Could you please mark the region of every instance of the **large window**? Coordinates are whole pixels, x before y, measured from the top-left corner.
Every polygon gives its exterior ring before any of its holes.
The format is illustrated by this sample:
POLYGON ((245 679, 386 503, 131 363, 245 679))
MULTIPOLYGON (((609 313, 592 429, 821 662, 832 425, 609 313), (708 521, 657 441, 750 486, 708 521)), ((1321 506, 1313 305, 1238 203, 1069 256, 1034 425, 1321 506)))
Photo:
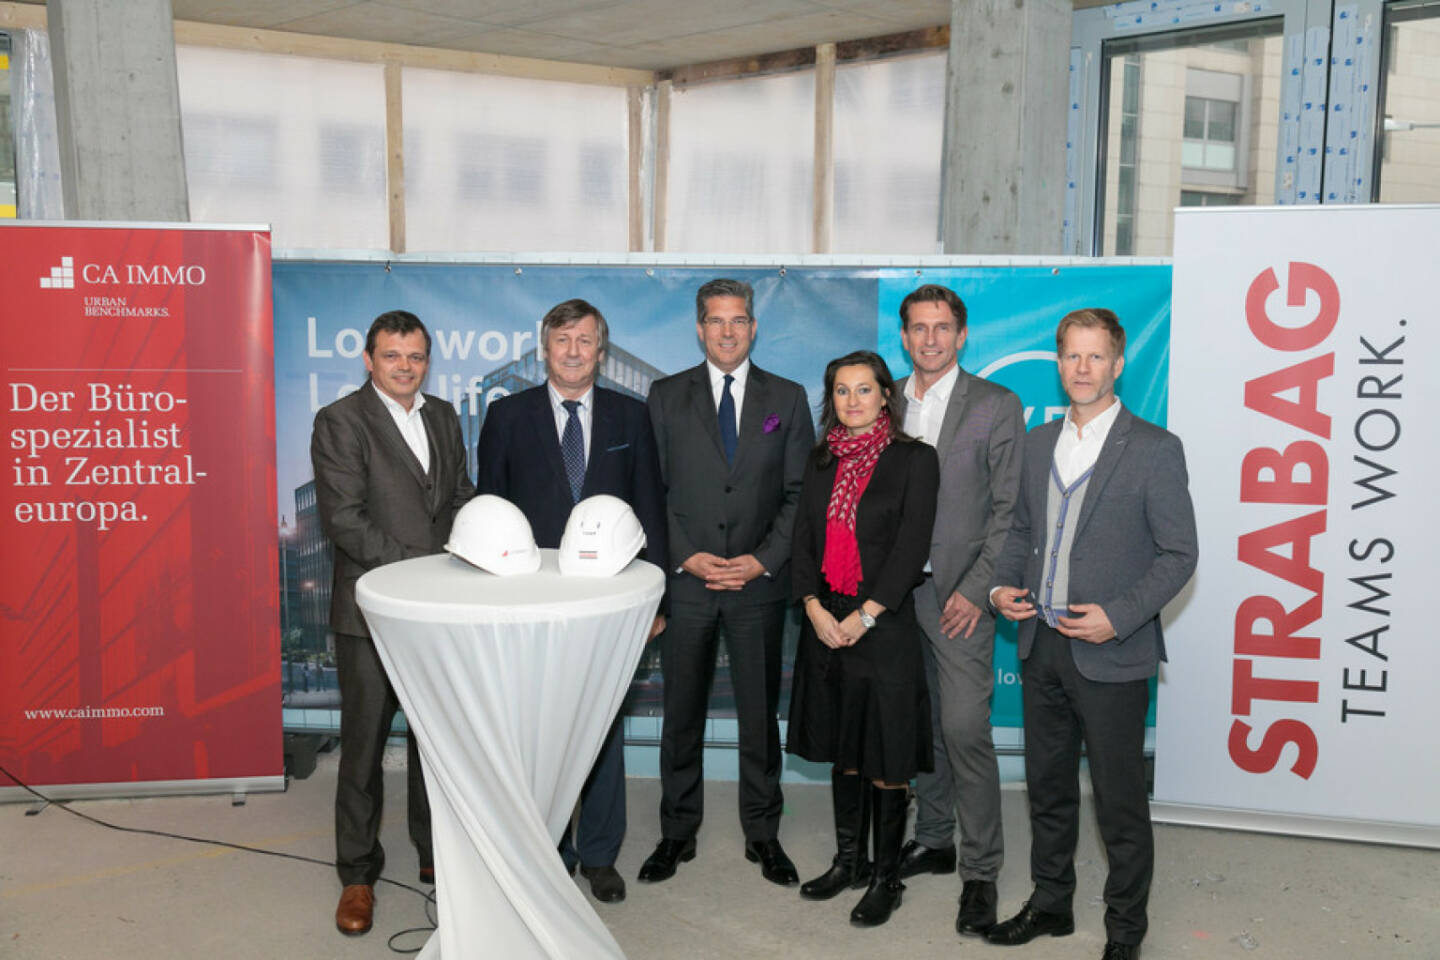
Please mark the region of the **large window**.
POLYGON ((1198 203, 1265 204, 1274 202, 1275 156, 1280 121, 1281 21, 1271 20, 1241 26, 1129 38, 1105 43, 1101 85, 1105 95, 1100 117, 1103 179, 1098 201, 1102 230, 1099 254, 1163 256, 1171 252, 1174 208, 1191 200, 1198 203))
POLYGON ((1440 202, 1440 3, 1395 3, 1386 8, 1386 48, 1384 52, 1385 67, 1381 73, 1382 94, 1379 121, 1374 199, 1386 202, 1440 202))

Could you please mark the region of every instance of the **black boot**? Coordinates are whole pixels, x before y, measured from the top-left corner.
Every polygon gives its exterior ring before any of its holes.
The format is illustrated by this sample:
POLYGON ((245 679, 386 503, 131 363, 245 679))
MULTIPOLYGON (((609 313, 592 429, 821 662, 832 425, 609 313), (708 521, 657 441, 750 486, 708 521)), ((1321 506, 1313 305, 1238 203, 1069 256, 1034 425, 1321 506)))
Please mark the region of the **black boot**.
POLYGON ((828 900, 848 888, 859 888, 867 883, 871 875, 871 866, 865 852, 868 827, 867 785, 859 774, 845 774, 832 767, 832 796, 837 852, 828 871, 801 886, 800 893, 803 898, 813 900, 828 900))
POLYGON ((905 887, 898 877, 899 858, 906 828, 909 798, 907 788, 891 789, 872 787, 871 792, 874 846, 874 870, 867 892, 851 913, 851 923, 858 926, 878 926, 887 922, 891 914, 900 904, 905 887))

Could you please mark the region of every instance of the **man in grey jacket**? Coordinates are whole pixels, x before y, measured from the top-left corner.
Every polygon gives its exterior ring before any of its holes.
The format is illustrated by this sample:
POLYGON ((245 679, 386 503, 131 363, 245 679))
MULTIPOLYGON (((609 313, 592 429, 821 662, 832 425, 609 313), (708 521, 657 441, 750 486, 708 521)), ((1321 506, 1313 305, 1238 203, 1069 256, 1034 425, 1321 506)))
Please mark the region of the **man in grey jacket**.
POLYGON ((1091 308, 1068 313, 1057 329, 1058 368, 1071 404, 1065 418, 1035 428, 1026 439, 1020 491, 1010 532, 995 571, 990 600, 1005 617, 1019 622, 1018 650, 1022 663, 1026 772, 1032 831, 1031 868, 1034 892, 1018 914, 988 931, 989 942, 1014 946, 1044 934, 1059 936, 1073 933, 1074 855, 1078 834, 1080 749, 1083 741, 1093 782, 1097 819, 1110 868, 1105 888, 1107 942, 1101 960, 1136 960, 1148 923, 1146 910, 1154 860, 1143 751, 1150 682, 1165 654, 1159 612, 1190 579, 1197 562, 1197 534, 1180 439, 1128 412, 1113 392, 1124 365, 1125 334, 1113 311, 1091 308))
MULTIPOLYGON (((348 935, 366 934, 373 922, 373 887, 384 866, 385 854, 378 838, 383 795, 382 756, 398 702, 355 599, 355 583, 364 572, 387 563, 442 552, 456 511, 473 496, 458 419, 449 403, 420 392, 428 367, 431 337, 415 314, 396 310, 378 316, 368 331, 364 360, 370 380, 358 390, 322 408, 316 416, 311 445, 318 514, 326 536, 335 544, 334 579, 330 617, 341 697, 341 753, 335 801, 337 869, 344 888, 336 913, 337 929, 348 935)), ((409 833, 418 850, 421 882, 434 883, 429 807, 413 732, 408 740, 409 833)))
POLYGON ((1005 541, 1018 486, 1024 421, 1021 403, 1013 392, 965 372, 957 362, 967 336, 967 312, 961 297, 947 287, 927 283, 908 294, 899 306, 903 338, 914 372, 899 382, 893 405, 907 432, 936 447, 942 467, 934 533, 924 581, 914 592, 916 613, 928 640, 925 657, 932 709, 935 772, 917 776, 915 836, 902 853, 901 876, 955 872, 957 861, 954 837, 957 817, 960 825, 959 873, 963 882, 955 929, 963 935, 981 935, 996 923, 997 878, 1003 859, 999 774, 990 725, 995 619, 985 599, 995 562, 1005 541))

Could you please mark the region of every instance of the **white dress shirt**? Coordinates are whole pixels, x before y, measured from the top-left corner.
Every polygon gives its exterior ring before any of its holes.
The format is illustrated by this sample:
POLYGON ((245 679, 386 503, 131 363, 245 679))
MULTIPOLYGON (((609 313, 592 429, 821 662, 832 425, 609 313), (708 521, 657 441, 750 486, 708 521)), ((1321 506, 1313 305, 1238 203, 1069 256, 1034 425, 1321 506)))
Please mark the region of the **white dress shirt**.
POLYGON ((923 398, 917 398, 915 390, 917 379, 914 373, 908 378, 904 391, 906 402, 906 415, 902 428, 905 433, 923 440, 933 447, 937 446, 946 410, 958 378, 959 368, 958 363, 926 390, 923 398))
MULTIPOLYGON (((740 432, 741 415, 746 384, 750 367, 748 356, 730 375, 733 379, 731 392, 735 407, 736 423, 736 437, 740 432)), ((706 363, 712 387, 712 395, 717 415, 724 388, 724 373, 707 359, 706 363)))
POLYGON ((420 412, 425 403, 425 396, 417 391, 411 406, 408 411, 396 400, 377 388, 376 393, 390 414, 410 450, 414 453, 424 472, 428 473, 430 465, 430 454, 426 430, 420 412))
MULTIPOLYGON (((582 432, 582 443, 586 465, 588 465, 593 416, 594 388, 592 385, 583 396, 577 399, 580 404, 577 413, 582 432)), ((564 398, 547 379, 547 389, 551 404, 557 431, 557 439, 563 444, 564 430, 569 418, 569 413, 563 405, 564 398)))
POLYGON ((1104 442, 1121 409, 1121 403, 1117 397, 1110 406, 1085 425, 1082 432, 1073 419, 1073 408, 1067 410, 1065 420, 1054 450, 1054 463, 1062 484, 1068 486, 1096 463, 1104 442))

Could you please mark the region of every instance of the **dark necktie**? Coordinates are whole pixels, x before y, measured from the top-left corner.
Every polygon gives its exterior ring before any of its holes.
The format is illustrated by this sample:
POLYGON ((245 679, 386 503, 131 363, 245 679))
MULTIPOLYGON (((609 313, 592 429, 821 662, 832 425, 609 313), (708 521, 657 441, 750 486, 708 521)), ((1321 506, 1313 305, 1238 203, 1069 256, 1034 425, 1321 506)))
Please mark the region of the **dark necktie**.
POLYGON ((736 406, 731 390, 734 377, 726 373, 718 411, 718 425, 727 463, 733 463, 737 442, 736 406))
POLYGON ((572 500, 577 503, 580 499, 585 475, 585 460, 582 429, 578 414, 580 402, 575 400, 565 400, 561 402, 568 414, 561 441, 562 455, 572 495, 572 500))

